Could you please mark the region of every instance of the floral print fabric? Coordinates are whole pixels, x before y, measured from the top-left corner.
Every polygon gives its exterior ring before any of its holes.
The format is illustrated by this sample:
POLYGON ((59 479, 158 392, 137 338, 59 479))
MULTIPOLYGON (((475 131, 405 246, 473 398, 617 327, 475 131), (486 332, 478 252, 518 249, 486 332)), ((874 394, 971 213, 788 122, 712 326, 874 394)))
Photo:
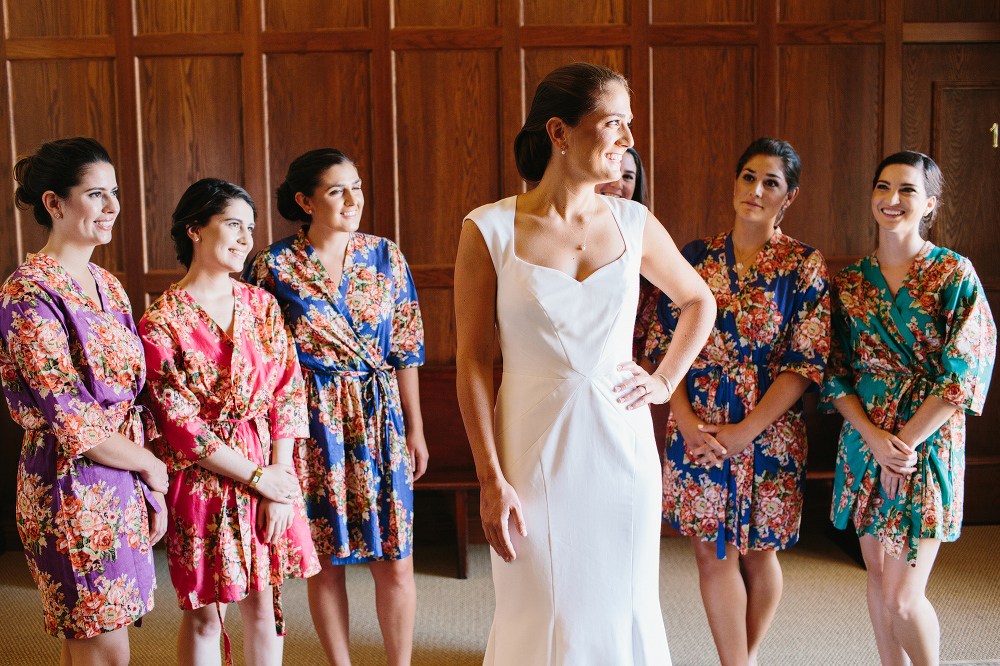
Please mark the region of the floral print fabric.
POLYGON ((118 281, 108 272, 90 263, 101 302, 96 304, 54 259, 44 254, 33 254, 0 287, 0 376, 12 418, 25 432, 18 470, 16 520, 31 573, 42 596, 45 630, 55 636, 78 639, 113 631, 137 621, 153 608, 156 583, 149 539, 146 488, 137 474, 101 465, 82 455, 117 431, 142 446, 145 432, 134 402, 145 381, 143 354, 126 294, 118 281))
POLYGON ((965 460, 965 414, 981 414, 991 378, 996 349, 996 328, 985 294, 970 261, 958 254, 927 242, 915 259, 894 299, 888 288, 874 254, 839 272, 834 279, 834 339, 821 405, 831 410, 834 399, 856 394, 873 424, 893 434, 898 433, 927 397, 933 395, 960 407, 936 433, 919 445, 917 469, 905 481, 895 500, 890 500, 880 486, 880 466, 858 432, 846 420, 840 433, 831 519, 838 528, 845 529, 850 518, 858 533, 876 536, 890 555, 897 558, 905 551, 910 563, 916 562, 918 538, 930 538, 953 542, 959 536, 962 520, 965 460))
MULTIPOLYGON (((681 251, 711 288, 717 304, 717 321, 708 341, 686 375, 686 388, 695 414, 707 424, 739 423, 754 408, 780 372, 794 372, 811 380, 817 388, 821 384, 830 346, 830 303, 826 264, 819 252, 778 232, 773 236, 741 280, 736 273, 731 233, 691 242, 681 251)), ((663 518, 685 535, 716 541, 718 557, 724 559, 726 542, 735 545, 741 554, 754 550, 781 550, 798 542, 807 447, 800 401, 770 425, 748 447, 716 468, 706 469, 688 460, 685 442, 672 414, 668 422, 664 472, 663 518)), ((680 311, 664 294, 647 343, 647 356, 656 362, 669 345, 680 311)))
POLYGON ((297 498, 298 517, 274 545, 262 542, 263 531, 255 525, 261 497, 247 485, 203 468, 197 463, 226 445, 262 467, 271 464, 271 442, 276 439, 302 437, 308 433, 305 394, 294 348, 287 335, 276 300, 263 290, 233 281, 235 303, 232 338, 224 332, 185 290, 173 285, 147 310, 139 324, 148 367, 149 401, 163 435, 151 443, 170 471, 170 487, 166 499, 171 512, 166 539, 170 573, 181 609, 194 609, 212 603, 241 601, 249 593, 274 584, 276 591, 284 578, 310 576, 319 572, 319 561, 312 543, 301 497, 297 498))
POLYGON ((243 275, 247 281, 262 286, 276 296, 294 336, 305 381, 310 414, 309 438, 299 440, 299 475, 317 551, 331 555, 332 564, 401 559, 410 554, 412 543, 412 468, 406 447, 403 416, 395 370, 423 364, 424 352, 423 330, 415 287, 402 254, 394 243, 376 236, 353 232, 349 240, 340 284, 333 283, 303 230, 263 250, 243 275))

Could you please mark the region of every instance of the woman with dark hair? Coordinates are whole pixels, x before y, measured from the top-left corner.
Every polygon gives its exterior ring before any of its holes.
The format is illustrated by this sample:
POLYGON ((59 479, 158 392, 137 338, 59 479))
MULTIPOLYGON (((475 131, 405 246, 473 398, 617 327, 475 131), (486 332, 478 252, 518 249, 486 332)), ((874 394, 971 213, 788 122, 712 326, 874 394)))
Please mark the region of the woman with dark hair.
POLYGON ((153 606, 156 585, 151 547, 166 530, 166 514, 161 508, 168 483, 166 466, 144 447, 144 430, 135 401, 145 382, 145 361, 126 292, 112 274, 88 261, 97 245, 108 244, 120 209, 115 171, 107 151, 93 138, 73 138, 46 143, 33 155, 19 159, 14 170, 17 206, 33 209, 35 220, 49 232, 45 247, 29 257, 0 288, 0 377, 13 420, 26 431, 18 471, 16 517, 28 564, 42 598, 46 632, 63 639, 62 663, 125 664, 129 661, 128 625, 138 622, 153 606))
MULTIPOLYGON (((826 264, 819 252, 776 230, 799 191, 800 158, 787 142, 763 137, 753 142, 738 160, 733 198, 735 217, 733 230, 689 243, 681 252, 712 289, 718 310, 714 332, 672 397, 665 455, 663 499, 664 519, 690 538, 698 564, 702 597, 722 665, 757 664, 757 653, 781 598, 782 574, 775 552, 796 544, 800 522, 806 458, 806 435, 800 398, 806 390, 820 388, 830 345, 830 305, 826 264)), ((680 309, 666 296, 661 301, 646 350, 652 363, 676 341, 680 309)))
POLYGON ((455 274, 458 396, 481 484, 481 516, 492 549, 496 610, 484 664, 670 664, 659 600, 659 494, 658 460, 648 404, 665 402, 704 342, 715 314, 710 292, 679 254, 668 233, 641 203, 596 195, 594 186, 620 178, 623 153, 632 145, 630 97, 624 77, 603 67, 578 63, 555 69, 539 84, 526 122, 515 141, 516 164, 524 180, 540 182, 531 191, 476 209, 467 216, 460 239, 455 274), (652 375, 631 361, 631 338, 637 304, 640 272, 684 307, 677 342, 652 375), (496 330, 503 352, 503 378, 494 412, 493 367, 496 330))
POLYGON ((304 389, 293 344, 286 333, 278 304, 268 292, 231 279, 230 273, 241 271, 254 242, 255 206, 243 187, 210 177, 191 184, 175 207, 171 232, 180 262, 189 270, 149 307, 139 323, 149 375, 149 402, 163 433, 153 445, 170 470, 168 565, 183 615, 177 644, 179 664, 219 664, 219 636, 224 634, 226 663, 231 663, 230 645, 223 624, 227 603, 238 602, 244 627, 244 653, 248 664, 281 664, 284 633, 280 589, 284 578, 307 577, 320 571, 293 466, 294 438, 306 436, 307 418, 304 389))
POLYGON ((834 279, 834 337, 821 405, 836 408, 845 418, 839 444, 832 511, 834 524, 842 530, 853 520, 867 568, 867 601, 882 664, 938 664, 940 632, 936 613, 925 595, 926 584, 941 543, 957 540, 961 529, 965 459, 965 416, 981 414, 989 387, 996 350, 996 328, 983 287, 969 259, 925 240, 942 202, 943 178, 938 166, 926 155, 905 150, 885 158, 875 171, 870 207, 879 229, 876 252, 838 273, 834 279))
POLYGON ((260 253, 243 277, 263 287, 276 296, 294 336, 305 379, 310 416, 309 438, 299 439, 298 473, 316 548, 321 555, 322 571, 308 582, 310 612, 330 664, 350 664, 345 564, 367 562, 375 583, 377 611, 390 666, 410 664, 416 599, 412 560, 413 481, 424 473, 428 458, 420 413, 417 368, 424 360, 423 330, 414 283, 401 251, 387 239, 358 232, 364 203, 357 167, 338 149, 317 149, 294 159, 277 194, 278 212, 287 219, 304 223, 299 233, 275 243, 260 253))

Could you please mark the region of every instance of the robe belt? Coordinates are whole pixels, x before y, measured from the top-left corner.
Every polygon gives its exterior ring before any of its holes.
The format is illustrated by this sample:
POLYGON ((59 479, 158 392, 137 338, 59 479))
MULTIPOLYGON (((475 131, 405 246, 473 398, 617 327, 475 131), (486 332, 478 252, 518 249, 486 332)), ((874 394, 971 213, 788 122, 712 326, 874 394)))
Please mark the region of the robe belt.
MULTIPOLYGON (((688 375, 688 392, 692 394, 691 386, 697 378, 717 373, 719 377, 719 384, 716 390, 715 404, 723 403, 726 407, 726 423, 738 423, 744 419, 746 415, 742 399, 735 393, 736 383, 734 376, 741 370, 753 372, 757 377, 757 388, 758 400, 770 384, 771 366, 751 361, 736 362, 732 361, 722 365, 708 364, 693 366, 688 375)), ((725 559, 727 538, 726 509, 729 498, 729 487, 732 476, 731 458, 724 461, 721 469, 713 467, 706 472, 712 481, 720 484, 723 490, 720 510, 716 517, 718 524, 715 540, 717 548, 717 559, 725 559)), ((742 537, 742 532, 736 523, 734 537, 735 545, 739 548, 742 537)))
MULTIPOLYGON (((370 426, 375 432, 382 435, 385 448, 389 446, 391 431, 391 421, 388 417, 388 399, 391 395, 391 380, 393 376, 394 367, 387 365, 361 370, 342 371, 335 374, 345 376, 362 378, 362 395, 366 426, 370 426)), ((382 467, 390 462, 384 459, 382 452, 383 444, 375 441, 374 446, 369 442, 369 448, 375 460, 376 466, 380 472, 384 471, 382 467)))

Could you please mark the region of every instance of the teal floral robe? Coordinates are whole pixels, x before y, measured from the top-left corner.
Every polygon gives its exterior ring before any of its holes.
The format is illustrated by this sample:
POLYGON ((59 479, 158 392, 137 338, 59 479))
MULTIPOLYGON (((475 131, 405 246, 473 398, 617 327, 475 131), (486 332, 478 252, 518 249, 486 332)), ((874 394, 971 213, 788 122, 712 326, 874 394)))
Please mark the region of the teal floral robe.
POLYGON ((965 415, 981 413, 990 382, 996 347, 996 327, 982 286, 969 259, 927 242, 912 264, 894 300, 873 254, 837 274, 834 281, 833 343, 820 405, 832 411, 833 400, 855 393, 873 424, 891 433, 898 433, 927 397, 933 395, 960 407, 938 431, 918 446, 917 470, 906 479, 895 500, 890 500, 880 486, 880 466, 858 432, 845 420, 840 436, 831 520, 842 530, 852 518, 858 534, 875 535, 890 555, 897 558, 905 551, 911 565, 916 561, 918 538, 930 538, 953 542, 959 536, 962 520, 965 456, 965 415))

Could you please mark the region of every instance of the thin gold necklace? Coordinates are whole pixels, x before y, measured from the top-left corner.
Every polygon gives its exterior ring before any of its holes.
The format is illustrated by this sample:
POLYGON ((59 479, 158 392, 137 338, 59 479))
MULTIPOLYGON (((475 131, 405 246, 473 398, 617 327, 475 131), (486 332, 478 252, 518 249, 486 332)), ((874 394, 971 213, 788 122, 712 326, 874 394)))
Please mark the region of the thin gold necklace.
POLYGON ((743 253, 738 252, 736 244, 734 240, 733 245, 734 256, 735 262, 735 266, 738 271, 744 271, 744 261, 755 258, 766 245, 768 241, 758 247, 750 253, 743 255, 742 260, 739 255, 743 253))

